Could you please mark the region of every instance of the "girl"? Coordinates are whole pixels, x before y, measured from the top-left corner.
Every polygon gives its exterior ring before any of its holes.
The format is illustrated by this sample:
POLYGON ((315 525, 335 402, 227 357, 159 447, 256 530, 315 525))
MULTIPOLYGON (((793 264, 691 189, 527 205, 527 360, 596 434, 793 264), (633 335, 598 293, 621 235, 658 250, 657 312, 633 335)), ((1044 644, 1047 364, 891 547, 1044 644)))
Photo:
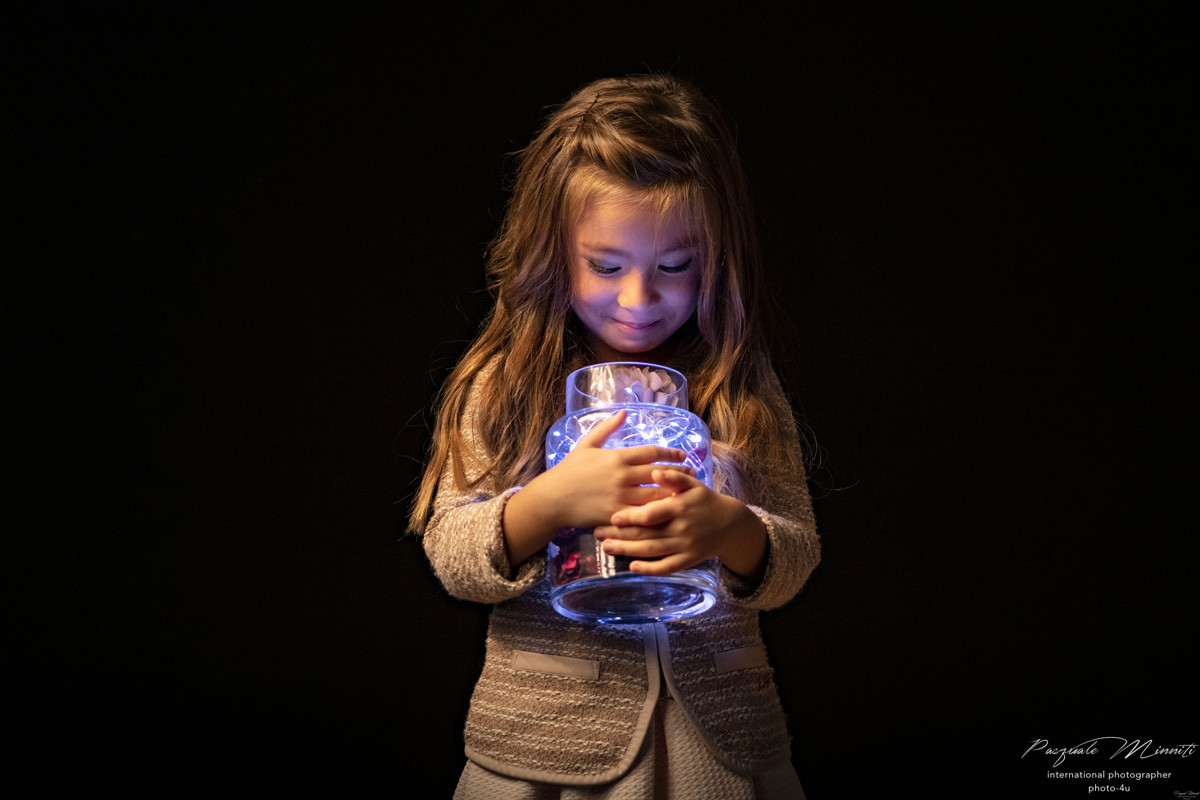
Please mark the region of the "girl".
POLYGON ((431 455, 410 519, 439 578, 451 595, 493 605, 483 669, 471 701, 465 732, 467 762, 455 798, 795 798, 804 796, 790 763, 789 738, 759 630, 757 612, 783 605, 799 591, 820 557, 795 422, 771 364, 762 326, 760 269, 749 196, 730 132, 712 103, 691 86, 668 76, 652 75, 596 81, 554 111, 521 157, 514 191, 488 262, 496 306, 443 387, 431 455), (684 470, 654 464, 683 461, 683 452, 654 446, 602 450, 606 437, 621 425, 622 413, 596 426, 560 464, 544 472, 544 436, 564 411, 563 387, 567 374, 586 364, 621 360, 664 364, 688 376, 690 406, 712 431, 715 492, 684 470), (580 624, 552 610, 545 581, 546 547, 560 527, 594 528, 607 554, 633 557, 633 571, 663 575, 717 557, 722 565, 722 597, 712 609, 693 618, 638 626, 580 624))

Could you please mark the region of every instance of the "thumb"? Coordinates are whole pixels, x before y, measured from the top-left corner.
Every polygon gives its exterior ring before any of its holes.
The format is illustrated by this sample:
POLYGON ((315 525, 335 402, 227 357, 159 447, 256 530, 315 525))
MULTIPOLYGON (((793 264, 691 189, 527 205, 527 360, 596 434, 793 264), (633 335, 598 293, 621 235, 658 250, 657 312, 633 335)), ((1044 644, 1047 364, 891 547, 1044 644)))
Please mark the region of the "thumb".
POLYGON ((611 416, 596 423, 587 434, 577 442, 576 449, 582 447, 602 447, 608 437, 622 425, 626 418, 626 412, 621 410, 611 416))

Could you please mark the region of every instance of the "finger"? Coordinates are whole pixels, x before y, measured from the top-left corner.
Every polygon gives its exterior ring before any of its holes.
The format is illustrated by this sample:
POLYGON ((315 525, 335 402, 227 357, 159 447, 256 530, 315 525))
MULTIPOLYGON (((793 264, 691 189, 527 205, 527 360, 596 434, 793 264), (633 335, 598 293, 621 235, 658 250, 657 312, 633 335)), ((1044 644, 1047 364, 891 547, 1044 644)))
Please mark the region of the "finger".
POLYGON ((592 529, 592 536, 598 541, 602 541, 619 535, 619 530, 612 526, 598 526, 592 529))
POLYGON ((703 485, 695 476, 695 470, 686 470, 674 467, 652 469, 651 477, 653 481, 663 487, 671 489, 676 492, 682 492, 703 485))
POLYGON ((652 502, 673 497, 674 493, 669 489, 653 485, 628 487, 620 492, 617 498, 621 505, 639 507, 652 502))
POLYGON ((622 410, 594 424, 587 434, 577 442, 576 447, 602 447, 608 437, 622 425, 626 417, 626 412, 622 410))
POLYGON ((627 464, 649 464, 655 462, 684 462, 688 456, 682 449, 650 445, 623 448, 622 453, 627 464))
POLYGON ((648 464, 650 465, 637 465, 628 467, 625 478, 629 483, 635 483, 641 485, 647 485, 661 483, 653 476, 657 472, 668 472, 678 470, 685 473, 690 473, 694 475, 694 470, 688 467, 670 467, 665 470, 659 465, 648 464))
POLYGON ((657 500, 647 502, 636 507, 623 509, 613 514, 610 520, 611 525, 618 527, 635 526, 656 526, 667 522, 677 516, 679 511, 678 504, 674 502, 665 502, 675 495, 670 495, 661 502, 657 500))
POLYGON ((679 543, 671 539, 651 539, 635 541, 620 539, 608 539, 603 542, 602 547, 605 555, 628 557, 638 559, 656 559, 677 554, 679 543))
POLYGON ((662 540, 666 532, 661 528, 646 526, 601 526, 593 530, 593 535, 597 540, 606 541, 618 540, 623 541, 639 541, 662 540))
POLYGON ((653 561, 637 560, 630 562, 629 570, 637 574, 655 576, 665 576, 696 565, 700 562, 694 556, 683 553, 678 553, 653 561))

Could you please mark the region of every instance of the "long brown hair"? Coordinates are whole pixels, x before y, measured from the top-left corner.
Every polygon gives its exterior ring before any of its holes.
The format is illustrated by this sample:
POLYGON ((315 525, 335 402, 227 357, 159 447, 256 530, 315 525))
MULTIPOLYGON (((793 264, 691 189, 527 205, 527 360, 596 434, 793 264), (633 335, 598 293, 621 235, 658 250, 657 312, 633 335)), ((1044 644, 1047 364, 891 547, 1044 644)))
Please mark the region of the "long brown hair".
POLYGON ((569 244, 572 227, 588 201, 606 186, 647 192, 665 212, 674 209, 693 214, 703 234, 701 283, 695 317, 677 336, 683 340, 675 360, 688 376, 690 407, 710 428, 723 489, 750 503, 761 499, 774 467, 801 469, 801 455, 782 445, 781 431, 792 424, 789 413, 766 401, 776 381, 763 329, 761 263, 750 196, 732 135, 714 104, 694 87, 669 75, 639 75, 588 83, 554 111, 519 158, 515 184, 500 231, 489 249, 488 275, 495 302, 480 333, 442 387, 430 455, 410 517, 410 530, 423 533, 448 458, 456 485, 463 490, 487 483, 496 490, 523 484, 543 470, 545 432, 564 411, 563 386, 568 373, 592 360, 570 305, 569 244), (475 391, 485 412, 477 416, 478 436, 490 461, 471 465, 469 481, 461 428, 470 392, 475 391))

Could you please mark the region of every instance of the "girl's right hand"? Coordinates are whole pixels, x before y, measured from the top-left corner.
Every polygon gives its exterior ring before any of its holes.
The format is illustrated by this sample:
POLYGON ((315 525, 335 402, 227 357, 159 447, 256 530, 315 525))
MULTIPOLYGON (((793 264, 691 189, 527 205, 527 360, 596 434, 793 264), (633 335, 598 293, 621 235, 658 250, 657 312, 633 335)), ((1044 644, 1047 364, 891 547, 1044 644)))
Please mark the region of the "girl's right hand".
MULTIPOLYGON (((671 496, 671 491, 654 485, 652 473, 666 462, 676 464, 685 460, 687 454, 680 449, 649 445, 627 448, 603 449, 604 442, 625 422, 626 413, 621 411, 596 424, 561 462, 532 480, 510 498, 504 510, 503 525, 509 562, 514 566, 544 547, 561 528, 592 528, 608 524, 618 510, 671 496)), ((694 471, 682 466, 672 466, 677 469, 694 475, 694 471)))
MULTIPOLYGON (((627 412, 621 411, 596 424, 558 465, 537 477, 556 498, 558 527, 590 528, 609 524, 612 514, 623 508, 643 505, 651 501, 671 496, 673 492, 654 485, 653 470, 662 468, 661 462, 683 462, 687 454, 680 449, 649 445, 626 448, 603 449, 605 442, 625 421, 627 412)), ((681 466, 675 468, 695 473, 681 466)))

